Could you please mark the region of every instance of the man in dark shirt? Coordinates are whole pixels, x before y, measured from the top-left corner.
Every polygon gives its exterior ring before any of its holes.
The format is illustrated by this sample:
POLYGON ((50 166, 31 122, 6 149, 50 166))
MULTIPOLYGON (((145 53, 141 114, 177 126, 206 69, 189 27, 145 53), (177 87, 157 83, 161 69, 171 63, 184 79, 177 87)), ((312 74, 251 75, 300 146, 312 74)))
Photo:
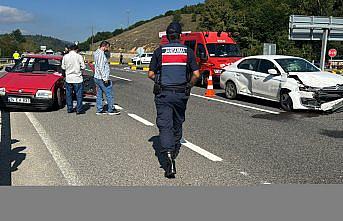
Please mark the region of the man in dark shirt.
POLYGON ((165 176, 168 178, 175 178, 176 171, 175 160, 179 152, 181 146, 182 132, 182 125, 185 120, 185 113, 187 104, 190 94, 191 87, 196 83, 200 75, 198 64, 197 66, 194 53, 191 49, 180 43, 181 29, 181 24, 174 22, 167 27, 167 37, 169 41, 169 44, 162 46, 155 50, 150 65, 149 76, 155 83, 154 87, 155 101, 157 112, 157 117, 156 121, 158 125, 161 144, 163 149, 162 153, 166 155, 167 161, 165 176))

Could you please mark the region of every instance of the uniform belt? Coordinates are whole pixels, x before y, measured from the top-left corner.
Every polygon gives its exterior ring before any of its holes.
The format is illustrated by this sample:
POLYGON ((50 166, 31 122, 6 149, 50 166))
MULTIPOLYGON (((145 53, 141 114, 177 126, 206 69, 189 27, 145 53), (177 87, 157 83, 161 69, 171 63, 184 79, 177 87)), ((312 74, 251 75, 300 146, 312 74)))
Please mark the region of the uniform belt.
POLYGON ((162 91, 167 91, 177 93, 184 93, 186 90, 186 88, 173 88, 167 87, 169 88, 162 88, 162 91))

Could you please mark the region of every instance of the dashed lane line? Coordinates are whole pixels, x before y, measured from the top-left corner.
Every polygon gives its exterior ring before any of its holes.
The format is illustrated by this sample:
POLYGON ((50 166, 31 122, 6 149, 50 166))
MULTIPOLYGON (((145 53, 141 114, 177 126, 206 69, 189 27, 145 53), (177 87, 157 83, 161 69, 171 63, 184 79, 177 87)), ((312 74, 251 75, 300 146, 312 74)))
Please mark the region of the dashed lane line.
MULTIPOLYGON (((197 153, 212 161, 216 162, 220 162, 224 160, 223 159, 211 153, 188 141, 184 139, 182 139, 181 142, 181 144, 192 150, 197 153)), ((154 126, 154 124, 135 114, 129 114, 131 113, 127 114, 134 119, 142 123, 147 126, 154 126)))
POLYGON ((114 78, 115 78, 126 81, 131 82, 133 81, 130 79, 128 79, 120 77, 113 75, 109 75, 114 78))
POLYGON ((219 99, 206 97, 201 95, 195 94, 192 93, 191 96, 192 96, 205 99, 208 100, 214 101, 222 103, 229 104, 235 106, 241 107, 258 111, 273 114, 278 115, 281 113, 279 112, 273 111, 265 109, 255 107, 241 104, 227 101, 221 100, 219 99))
POLYGON ((118 110, 123 110, 123 108, 122 107, 118 105, 114 105, 114 107, 118 110))
POLYGON ((147 126, 154 126, 154 124, 137 115, 135 114, 129 114, 131 113, 127 114, 132 118, 146 125, 147 126))
POLYGON ((39 122, 35 116, 31 113, 25 112, 26 115, 36 130, 45 145, 55 161, 61 172, 70 186, 83 186, 82 182, 80 181, 79 177, 76 172, 68 161, 64 155, 59 149, 57 145, 50 137, 43 127, 39 122))
POLYGON ((203 149, 195 145, 184 139, 182 139, 181 142, 181 144, 192 150, 197 153, 201 155, 214 162, 222 162, 223 160, 223 159, 203 149))

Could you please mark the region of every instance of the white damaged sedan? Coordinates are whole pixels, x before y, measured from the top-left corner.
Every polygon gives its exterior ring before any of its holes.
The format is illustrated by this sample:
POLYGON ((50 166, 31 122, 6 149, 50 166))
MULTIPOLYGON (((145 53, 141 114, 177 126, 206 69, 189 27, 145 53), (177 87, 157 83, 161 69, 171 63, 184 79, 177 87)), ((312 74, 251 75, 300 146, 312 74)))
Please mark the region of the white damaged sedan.
POLYGON ((234 99, 239 95, 245 95, 264 99, 279 102, 282 108, 287 111, 291 111, 295 109, 302 110, 310 109, 314 110, 333 111, 343 108, 343 76, 338 75, 322 71, 306 60, 298 57, 271 55, 262 55, 260 56, 253 56, 244 58, 225 68, 220 78, 220 86, 225 89, 225 94, 227 98, 234 99))

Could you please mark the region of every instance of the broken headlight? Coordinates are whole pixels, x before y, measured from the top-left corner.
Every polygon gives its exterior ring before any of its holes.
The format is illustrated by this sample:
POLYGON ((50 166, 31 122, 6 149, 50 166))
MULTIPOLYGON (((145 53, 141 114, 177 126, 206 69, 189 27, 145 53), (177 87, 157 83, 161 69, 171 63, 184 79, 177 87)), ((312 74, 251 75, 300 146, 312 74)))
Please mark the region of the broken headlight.
POLYGON ((304 85, 300 85, 302 86, 299 86, 299 90, 301 91, 310 92, 316 92, 320 90, 320 88, 313 87, 304 85))

